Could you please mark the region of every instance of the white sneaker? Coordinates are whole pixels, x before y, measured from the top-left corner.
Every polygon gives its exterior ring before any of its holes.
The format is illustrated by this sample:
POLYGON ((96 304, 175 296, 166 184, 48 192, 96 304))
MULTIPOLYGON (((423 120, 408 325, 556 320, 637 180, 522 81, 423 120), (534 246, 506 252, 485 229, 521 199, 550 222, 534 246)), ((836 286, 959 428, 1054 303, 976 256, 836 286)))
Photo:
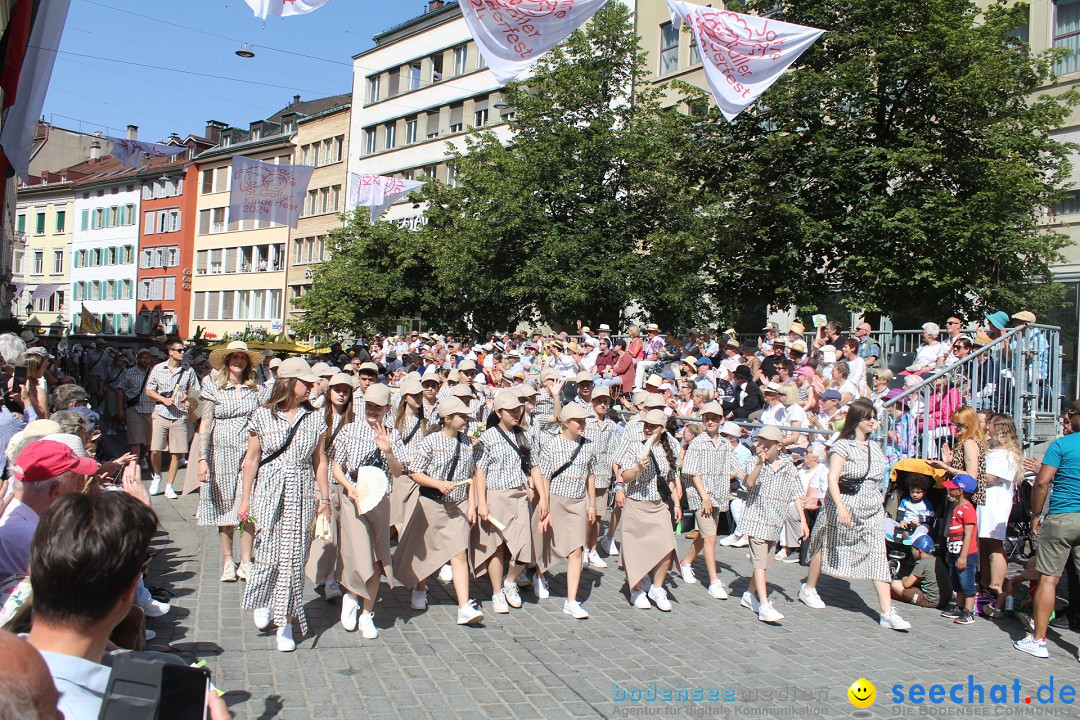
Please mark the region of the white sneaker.
POLYGON ((339 583, 335 579, 331 578, 326 580, 324 587, 324 599, 328 601, 341 597, 343 597, 343 591, 339 583))
POLYGON ((502 593, 508 605, 513 608, 521 608, 523 603, 516 583, 504 582, 502 592, 502 593))
POLYGON ((476 605, 475 601, 470 599, 466 604, 459 607, 457 618, 457 624, 461 625, 476 624, 482 621, 484 616, 476 605))
POLYGON ((492 595, 492 609, 497 614, 505 614, 509 613, 509 606, 505 595, 501 592, 492 595))
POLYGON ((545 599, 549 597, 550 593, 548 583, 543 573, 537 571, 534 576, 533 581, 533 594, 539 599, 545 599))
POLYGON ((571 616, 576 619, 586 619, 590 616, 577 600, 569 600, 564 601, 563 609, 563 613, 571 616))
POLYGON ((171 606, 167 603, 152 599, 146 605, 141 606, 147 618, 155 618, 164 616, 171 610, 171 606))
POLYGON ((291 652, 295 650, 296 644, 293 638, 292 628, 291 624, 287 624, 277 630, 277 649, 281 652, 291 652))
POLYGON ((447 584, 452 582, 453 578, 452 569, 449 564, 445 564, 440 569, 438 576, 438 580, 442 583, 447 584))
POLYGON ((652 587, 647 594, 648 598, 655 602, 658 608, 659 609, 664 612, 669 612, 673 609, 668 598, 666 590, 662 587, 652 587))
POLYGON ((712 598, 726 600, 729 596, 721 579, 718 579, 709 584, 708 593, 712 598))
POLYGON ((639 589, 631 593, 631 601, 634 607, 640 609, 651 609, 651 605, 645 591, 639 589))
POLYGON ((719 540, 719 545, 723 546, 728 547, 732 546, 739 538, 739 536, 735 534, 731 534, 719 540))
POLYGON ((620 553, 619 547, 617 541, 612 537, 609 543, 608 556, 618 556, 620 553))
POLYGON ((153 640, 156 636, 156 632, 148 628, 145 631, 145 640, 149 642, 153 640))
POLYGON ((588 568, 590 564, 589 550, 583 548, 582 555, 582 568, 583 570, 588 568))
POLYGON ((886 613, 880 613, 879 624, 883 627, 887 627, 895 630, 902 631, 911 629, 911 624, 903 619, 899 614, 894 606, 886 613))
POLYGON ((151 483, 149 487, 149 495, 154 496, 162 494, 161 487, 162 479, 159 474, 154 474, 152 477, 151 483))
POLYGON ((741 597, 740 605, 745 608, 751 609, 753 612, 758 613, 762 607, 756 595, 746 590, 741 597))
POLYGON ((271 623, 271 614, 269 608, 259 608, 254 610, 253 615, 254 625, 260 630, 265 630, 271 623))
POLYGON ((230 561, 224 564, 223 572, 220 581, 223 582, 237 582, 236 565, 230 561))
POLYGON ((349 593, 345 593, 342 597, 340 619, 342 626, 348 632, 354 632, 357 628, 357 618, 359 605, 357 597, 349 593))
POLYGON ((1029 634, 1022 639, 1014 643, 1014 648, 1021 651, 1038 658, 1048 658, 1049 656, 1046 640, 1035 640, 1033 636, 1029 634))
POLYGON ((589 565, 595 568, 607 568, 608 564, 600 556, 596 550, 592 550, 587 555, 589 565))
POLYGON ((794 564, 799 563, 800 559, 798 550, 787 554, 787 556, 782 559, 782 562, 786 564, 794 564))
POLYGON ((683 581, 688 584, 696 584, 697 582, 692 566, 689 564, 680 563, 679 568, 683 581))
POLYGON ((740 535, 737 540, 732 543, 732 547, 749 547, 749 542, 747 535, 740 535))
POLYGON ((777 622, 783 619, 785 617, 781 613, 774 608, 771 601, 760 606, 757 614, 759 621, 766 622, 777 622))
POLYGON ((826 606, 819 596, 815 588, 809 588, 803 583, 798 594, 798 599, 812 609, 824 609, 826 606))
POLYGON ((166 498, 171 500, 175 500, 179 498, 179 495, 175 491, 172 485, 167 485, 164 492, 166 498))
POLYGON ((426 590, 413 589, 411 595, 410 607, 414 610, 422 611, 427 609, 428 605, 426 590))
POLYGON ((379 637, 379 633, 373 622, 374 615, 373 611, 359 613, 359 625, 362 632, 362 636, 366 639, 375 639, 379 637))
POLYGON ((619 555, 618 545, 614 539, 607 536, 603 536, 598 539, 598 547, 604 550, 608 556, 615 556, 619 555))
POLYGON ((251 562, 241 562, 238 566, 236 572, 237 578, 246 581, 251 571, 251 562))

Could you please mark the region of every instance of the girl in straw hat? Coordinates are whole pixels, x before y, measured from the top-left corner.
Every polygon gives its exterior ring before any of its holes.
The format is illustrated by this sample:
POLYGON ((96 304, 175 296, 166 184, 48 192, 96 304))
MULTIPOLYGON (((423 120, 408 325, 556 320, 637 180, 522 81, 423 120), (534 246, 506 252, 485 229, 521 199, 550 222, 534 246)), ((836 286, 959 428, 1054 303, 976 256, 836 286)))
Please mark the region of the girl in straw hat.
POLYGON ((562 558, 568 560, 567 583, 567 595, 562 611, 576 619, 586 619, 588 614, 577 600, 577 592, 581 576, 583 549, 585 545, 588 526, 595 522, 595 478, 596 456, 591 443, 583 437, 587 415, 580 404, 571 402, 563 407, 559 417, 562 427, 560 434, 545 443, 539 455, 540 472, 543 478, 542 483, 539 528, 543 535, 543 543, 537 558, 538 570, 534 578, 534 590, 547 589, 544 574, 562 558), (544 505, 548 511, 544 518, 544 505))
POLYGON ((473 624, 483 620, 483 614, 469 596, 469 571, 467 554, 470 538, 470 527, 475 520, 475 495, 468 491, 475 468, 473 445, 465 432, 469 419, 467 407, 457 397, 447 397, 438 403, 443 425, 439 431, 427 435, 410 454, 407 464, 410 476, 420 487, 416 509, 408 522, 393 556, 394 573, 399 582, 412 589, 411 607, 416 610, 427 609, 426 583, 429 576, 447 562, 451 565, 453 585, 459 607, 457 624, 473 624))
POLYGON ((615 460, 621 471, 620 481, 615 484, 615 505, 622 508, 623 561, 632 602, 638 609, 648 609, 652 600, 661 611, 669 612, 672 608, 663 584, 676 552, 674 534, 672 530, 672 511, 676 521, 681 517, 680 498, 681 490, 676 480, 676 448, 666 431, 667 416, 661 409, 648 410, 643 420, 644 442, 627 441, 623 443, 615 460))
POLYGON ((374 466, 386 473, 389 481, 402 474, 406 451, 397 429, 386 427, 384 420, 390 405, 390 391, 386 385, 373 384, 364 393, 365 415, 348 424, 338 441, 341 447, 334 452, 333 474, 338 483, 337 490, 339 509, 338 565, 341 585, 346 589, 342 599, 341 622, 346 631, 356 630, 358 621, 365 639, 378 638, 373 612, 381 576, 385 575, 390 580, 390 483, 381 498, 366 498, 373 508, 361 514, 358 503, 362 496, 356 481, 356 473, 361 467, 374 466), (361 598, 362 610, 357 618, 361 598))
MULTIPOLYGON (((393 423, 394 427, 400 435, 407 453, 412 451, 433 428, 425 409, 424 397, 428 390, 418 379, 408 376, 402 384, 400 398, 393 423)), ((418 487, 407 474, 403 473, 400 477, 394 478, 390 501, 390 534, 400 539, 407 521, 414 511, 418 496, 418 487)), ((431 395, 434 396, 435 386, 432 384, 431 395)))
POLYGON ((245 519, 251 511, 256 523, 254 549, 255 561, 244 592, 242 608, 254 609, 254 622, 260 630, 274 622, 277 626, 277 649, 286 652, 296 649, 292 634, 292 621, 296 617, 304 634, 308 628, 303 605, 304 566, 312 539, 316 513, 331 519, 327 464, 323 434, 327 428, 323 416, 312 409, 307 400, 312 386, 319 379, 302 358, 289 358, 281 363, 273 389, 267 402, 252 413, 248 426, 248 447, 243 466, 243 489, 237 517, 245 519))
POLYGON ((203 410, 199 431, 201 450, 197 468, 201 488, 196 522, 201 526, 217 526, 223 557, 222 582, 235 582, 239 576, 246 580, 251 568, 253 536, 249 533, 241 533, 241 563, 238 571, 233 561, 234 529, 238 523, 237 508, 240 500, 239 483, 247 442, 245 430, 250 416, 258 406, 258 389, 253 370, 262 362, 264 356, 248 349, 246 343, 238 341, 212 351, 209 360, 215 372, 203 378, 200 398, 203 410))
MULTIPOLYGON (((475 484, 478 522, 472 533, 471 560, 476 575, 488 574, 492 588, 492 608, 497 613, 508 613, 510 607, 520 608, 522 603, 517 586, 517 579, 524 566, 532 562, 534 554, 530 521, 529 487, 539 487, 541 482, 538 468, 533 463, 531 444, 527 435, 520 426, 523 406, 517 392, 507 388, 496 395, 493 408, 499 424, 486 430, 479 438, 475 484)), ((547 516, 546 501, 541 500, 540 517, 547 516)))

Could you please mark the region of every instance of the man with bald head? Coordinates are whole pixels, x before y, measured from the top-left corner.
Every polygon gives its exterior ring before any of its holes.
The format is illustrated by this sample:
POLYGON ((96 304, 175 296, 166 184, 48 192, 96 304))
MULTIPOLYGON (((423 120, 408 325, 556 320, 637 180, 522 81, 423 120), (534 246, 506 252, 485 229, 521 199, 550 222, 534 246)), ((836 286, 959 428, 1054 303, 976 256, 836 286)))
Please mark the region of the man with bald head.
POLYGON ((0 718, 17 718, 21 720, 62 720, 65 716, 58 708, 59 695, 48 666, 38 651, 27 641, 11 633, 0 630, 0 718))

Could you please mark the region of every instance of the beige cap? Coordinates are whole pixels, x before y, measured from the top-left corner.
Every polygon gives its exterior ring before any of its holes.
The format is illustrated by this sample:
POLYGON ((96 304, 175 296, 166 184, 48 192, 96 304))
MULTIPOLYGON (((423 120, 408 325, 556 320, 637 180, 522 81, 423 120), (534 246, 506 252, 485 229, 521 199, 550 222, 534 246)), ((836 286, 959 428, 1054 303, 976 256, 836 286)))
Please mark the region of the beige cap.
POLYGON ((455 397, 448 397, 439 402, 438 407, 439 416, 444 418, 455 414, 468 415, 468 409, 461 400, 455 397))
POLYGON ((648 376, 645 382, 645 385, 648 386, 660 387, 664 382, 663 378, 656 374, 652 374, 648 376))
POLYGON ((594 382, 594 378, 593 374, 586 370, 582 370, 574 378, 577 383, 587 382, 592 383, 594 382))
POLYGON ((312 372, 311 368, 306 361, 298 357, 291 357, 281 362, 281 364, 278 369, 277 377, 284 379, 294 378, 311 383, 317 382, 320 378, 312 372))
POLYGON ((663 396, 658 393, 646 393, 643 403, 645 408, 665 408, 667 404, 663 396))
POLYGON ((526 383, 518 386, 514 388, 520 398, 524 399, 527 398, 533 398, 537 396, 538 392, 534 387, 526 383))
POLYGON ((278 368, 283 364, 283 360, 278 357, 274 357, 269 360, 268 367, 272 370, 278 368))
POLYGON ((602 386, 597 388, 592 392, 591 397, 591 401, 595 401, 599 398, 611 399, 611 394, 609 388, 606 386, 602 386))
POLYGON ((447 378, 448 382, 461 383, 461 376, 459 371, 455 367, 449 371, 447 378))
POLYGON ((391 393, 387 385, 379 383, 374 383, 367 388, 364 394, 364 399, 365 403, 381 406, 390 406, 391 393))
POLYGON ((580 419, 584 420, 587 416, 584 408, 579 404, 575 402, 571 402, 563 407, 559 415, 559 422, 565 422, 574 419, 580 419))
POLYGON ((721 404, 716 402, 708 402, 702 408, 700 414, 703 416, 707 414, 714 414, 718 416, 722 419, 725 414, 724 410, 721 404))
POLYGON ((409 395, 420 394, 424 391, 421 382, 417 378, 411 377, 407 377, 400 386, 401 394, 404 395, 409 395))
POLYGON ((659 409, 652 409, 647 412, 644 418, 644 423, 648 424, 666 426, 668 418, 664 411, 659 409))
POLYGON ((470 359, 465 359, 458 363, 457 368, 460 371, 467 371, 469 370, 476 371, 477 367, 476 362, 470 359))
POLYGON ((726 421, 720 429, 720 433, 729 436, 738 438, 742 436, 743 432, 741 427, 732 421, 726 421))
POLYGON ((336 372, 337 369, 325 362, 319 362, 313 365, 311 369, 314 374, 321 377, 332 377, 336 372))
POLYGON ((366 362, 361 364, 357 370, 357 374, 364 372, 370 372, 378 376, 378 366, 373 362, 366 362))
POLYGON ((505 390, 500 392, 495 396, 494 403, 494 411, 499 411, 516 409, 522 406, 521 400, 517 392, 510 390, 505 390))
POLYGON ((769 425, 760 429, 756 435, 757 439, 778 442, 782 441, 784 438, 784 434, 777 426, 769 425))
POLYGON ((442 385, 442 380, 435 369, 429 368, 420 379, 421 384, 429 382, 433 382, 439 385, 442 385))
POLYGON ((1012 319, 1026 323, 1035 323, 1037 319, 1035 315, 1029 311, 1020 311, 1011 316, 1012 319))
POLYGON ((355 389, 358 383, 354 376, 342 372, 338 372, 331 377, 329 383, 329 387, 333 387, 337 385, 345 385, 355 389))
POLYGON ((468 384, 460 383, 451 389, 451 395, 455 397, 463 398, 472 398, 473 394, 472 388, 468 384))
POLYGON ((551 379, 559 379, 560 377, 559 373, 555 370, 551 368, 545 368, 541 371, 540 378, 541 381, 545 381, 551 379))

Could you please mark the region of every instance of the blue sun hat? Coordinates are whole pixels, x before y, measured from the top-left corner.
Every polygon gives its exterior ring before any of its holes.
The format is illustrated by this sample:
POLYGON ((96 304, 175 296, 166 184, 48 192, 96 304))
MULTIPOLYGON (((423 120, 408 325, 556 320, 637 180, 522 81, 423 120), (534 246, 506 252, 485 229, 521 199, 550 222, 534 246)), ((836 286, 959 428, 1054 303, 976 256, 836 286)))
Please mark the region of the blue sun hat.
POLYGON ((1005 311, 998 310, 986 317, 986 322, 999 330, 1005 329, 1010 320, 1009 316, 1005 311))

